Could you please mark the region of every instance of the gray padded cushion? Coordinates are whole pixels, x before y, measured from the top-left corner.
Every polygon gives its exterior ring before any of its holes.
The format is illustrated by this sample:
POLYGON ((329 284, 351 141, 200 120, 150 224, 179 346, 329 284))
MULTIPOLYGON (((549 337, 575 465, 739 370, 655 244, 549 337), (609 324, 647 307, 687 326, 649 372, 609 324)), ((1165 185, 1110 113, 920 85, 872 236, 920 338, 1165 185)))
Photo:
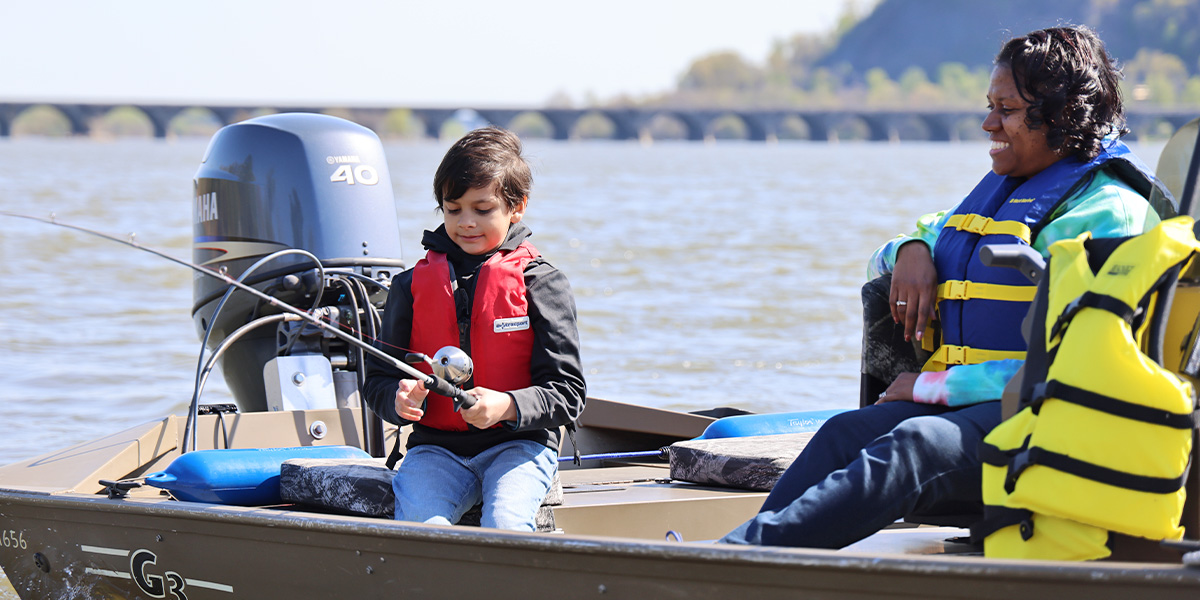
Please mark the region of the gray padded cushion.
POLYGON ((395 472, 384 465, 385 459, 288 459, 281 465, 280 493, 284 501, 342 511, 365 516, 390 517, 394 514, 394 495, 391 485, 395 472))
POLYGON ((673 444, 669 447, 670 474, 673 479, 703 484, 708 484, 760 491, 769 491, 812 438, 813 433, 802 433, 686 441, 673 444))
MULTIPOLYGON (((385 458, 373 459, 291 459, 284 461, 281 467, 280 491, 283 501, 359 515, 391 518, 394 514, 394 495, 391 482, 396 472, 385 467, 385 458)), ((562 504, 563 494, 560 480, 557 474, 536 518, 539 531, 550 531, 554 529, 553 513, 549 507, 562 504)), ((478 526, 480 511, 478 506, 464 515, 459 524, 478 526)))

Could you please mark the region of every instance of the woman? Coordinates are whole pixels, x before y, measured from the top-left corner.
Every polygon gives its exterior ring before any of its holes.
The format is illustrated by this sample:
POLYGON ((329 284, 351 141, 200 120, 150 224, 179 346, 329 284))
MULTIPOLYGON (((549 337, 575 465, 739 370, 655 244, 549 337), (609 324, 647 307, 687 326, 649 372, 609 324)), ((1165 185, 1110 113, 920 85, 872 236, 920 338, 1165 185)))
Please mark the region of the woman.
POLYGON ((980 504, 980 463, 975 454, 979 442, 1001 419, 999 401, 1003 388, 1021 365, 1025 346, 1019 327, 1035 290, 1016 270, 986 267, 978 259, 978 248, 991 244, 1025 243, 1047 256, 1051 243, 1089 231, 1096 237, 1134 236, 1157 224, 1161 217, 1147 202, 1157 181, 1117 138, 1126 132, 1118 83, 1120 74, 1096 34, 1084 27, 1055 27, 1009 40, 996 58, 987 95, 989 112, 981 127, 989 134, 992 170, 955 209, 922 217, 915 233, 888 241, 872 258, 871 272, 891 275, 887 295, 892 321, 903 326, 903 340, 926 341, 926 326, 937 312, 941 343, 921 373, 901 373, 871 405, 827 421, 773 489, 758 515, 721 539, 728 543, 840 548, 868 536, 905 515, 952 503, 980 504))

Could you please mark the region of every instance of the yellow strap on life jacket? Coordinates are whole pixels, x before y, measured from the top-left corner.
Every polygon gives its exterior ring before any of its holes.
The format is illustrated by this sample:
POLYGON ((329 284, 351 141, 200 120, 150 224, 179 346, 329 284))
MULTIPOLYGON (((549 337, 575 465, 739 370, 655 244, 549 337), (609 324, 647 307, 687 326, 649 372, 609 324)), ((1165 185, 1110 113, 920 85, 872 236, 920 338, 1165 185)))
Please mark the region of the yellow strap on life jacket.
POLYGON ((951 216, 947 221, 944 227, 952 227, 958 230, 983 235, 990 235, 1005 234, 1017 237, 1027 244, 1030 244, 1031 232, 1029 227, 1020 221, 996 221, 991 218, 976 214, 961 214, 951 216))
POLYGON ((953 365, 976 364, 988 361, 1007 359, 1024 359, 1027 354, 1023 351, 1002 351, 944 344, 940 345, 923 367, 921 371, 942 371, 953 365))
POLYGON ((1029 302, 1033 300, 1037 289, 1034 285, 1009 285, 957 280, 948 280, 937 287, 938 300, 965 300, 978 299, 1029 302))

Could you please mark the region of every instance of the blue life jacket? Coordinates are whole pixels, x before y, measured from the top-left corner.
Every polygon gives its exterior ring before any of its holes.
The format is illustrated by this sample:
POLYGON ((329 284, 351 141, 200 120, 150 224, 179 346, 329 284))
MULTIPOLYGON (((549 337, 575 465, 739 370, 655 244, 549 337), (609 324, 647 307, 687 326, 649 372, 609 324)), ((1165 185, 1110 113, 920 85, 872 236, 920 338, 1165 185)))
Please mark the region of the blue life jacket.
MULTIPOLYGON (((1028 179, 1002 176, 989 172, 959 206, 939 234, 933 253, 938 279, 938 307, 941 332, 941 345, 924 367, 925 371, 942 370, 950 366, 1010 358, 1023 359, 1027 348, 1019 327, 1037 290, 1017 269, 983 266, 978 251, 983 245, 1021 243, 1029 246, 1061 205, 1078 191, 1090 185, 1097 170, 1106 169, 1148 200, 1154 188, 1171 198, 1149 169, 1120 140, 1112 140, 1098 156, 1088 162, 1072 157, 1062 159, 1028 179)), ((1155 207, 1163 218, 1173 217, 1173 206, 1155 207)))

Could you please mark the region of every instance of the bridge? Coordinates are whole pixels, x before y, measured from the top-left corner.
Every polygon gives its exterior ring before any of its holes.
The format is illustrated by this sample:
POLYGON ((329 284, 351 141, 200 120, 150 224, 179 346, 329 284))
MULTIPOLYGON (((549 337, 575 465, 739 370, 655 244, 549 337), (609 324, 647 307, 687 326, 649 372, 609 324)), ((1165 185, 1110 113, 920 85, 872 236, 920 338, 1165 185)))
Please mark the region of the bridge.
MULTIPOLYGON (((393 112, 403 110, 419 121, 426 137, 438 138, 444 125, 467 111, 490 123, 507 128, 519 116, 532 114, 547 122, 553 139, 565 140, 577 137, 577 127, 584 118, 598 116, 608 122, 612 140, 653 139, 652 124, 664 118, 675 122, 686 140, 701 141, 715 138, 719 126, 733 121, 745 140, 764 141, 779 139, 784 131, 804 130, 807 140, 837 141, 847 130, 873 142, 906 139, 945 141, 981 137, 979 126, 986 113, 981 110, 892 110, 846 109, 842 110, 764 109, 628 108, 573 108, 377 107, 338 107, 246 105, 115 104, 39 102, 0 102, 0 137, 12 136, 13 123, 30 109, 47 106, 65 117, 73 135, 89 136, 97 120, 124 106, 141 112, 149 121, 155 137, 167 138, 173 121, 188 111, 205 110, 220 127, 257 115, 275 112, 318 112, 344 117, 380 132, 393 112)), ((1136 110, 1127 115, 1133 139, 1145 133, 1170 134, 1199 115, 1195 110, 1136 110)))

